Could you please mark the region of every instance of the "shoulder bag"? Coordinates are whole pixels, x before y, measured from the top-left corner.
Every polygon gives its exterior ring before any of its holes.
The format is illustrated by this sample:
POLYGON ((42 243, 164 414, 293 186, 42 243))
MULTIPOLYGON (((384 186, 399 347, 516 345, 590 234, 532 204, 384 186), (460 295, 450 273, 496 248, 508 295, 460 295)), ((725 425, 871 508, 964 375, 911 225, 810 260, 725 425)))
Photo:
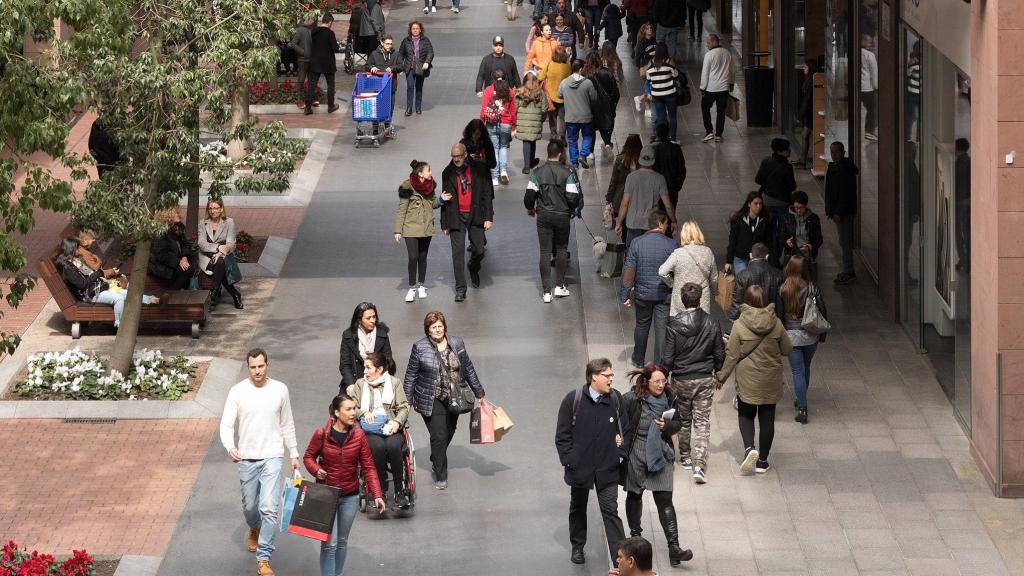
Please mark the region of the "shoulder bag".
POLYGON ((675 88, 677 95, 677 106, 684 106, 689 105, 692 101, 692 97, 687 76, 685 70, 678 70, 678 74, 674 80, 675 84, 675 88))
POLYGON ((817 303, 819 295, 816 286, 809 291, 805 303, 801 324, 801 328, 812 334, 821 335, 826 333, 831 329, 831 325, 821 312, 817 303))
POLYGON ((464 378, 460 378, 458 382, 453 382, 449 376, 449 372, 443 359, 440 352, 435 347, 435 353, 437 357, 440 374, 440 385, 448 387, 449 391, 448 410, 450 414, 457 415, 471 412, 476 402, 476 398, 474 393, 469 385, 464 378))

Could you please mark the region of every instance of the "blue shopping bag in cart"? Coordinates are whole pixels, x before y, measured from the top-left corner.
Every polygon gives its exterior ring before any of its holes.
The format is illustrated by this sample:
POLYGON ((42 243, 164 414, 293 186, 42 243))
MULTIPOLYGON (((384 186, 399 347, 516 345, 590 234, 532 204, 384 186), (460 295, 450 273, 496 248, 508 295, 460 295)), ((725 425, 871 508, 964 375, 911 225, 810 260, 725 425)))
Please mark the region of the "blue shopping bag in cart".
POLYGON ((357 122, 386 122, 391 120, 391 92, 392 76, 389 72, 379 75, 366 73, 357 76, 351 99, 352 105, 352 119, 357 122))
POLYGON ((283 501, 281 511, 280 531, 284 532, 288 530, 299 492, 299 487, 302 481, 302 474, 297 470, 294 472, 293 481, 286 485, 283 492, 283 501))

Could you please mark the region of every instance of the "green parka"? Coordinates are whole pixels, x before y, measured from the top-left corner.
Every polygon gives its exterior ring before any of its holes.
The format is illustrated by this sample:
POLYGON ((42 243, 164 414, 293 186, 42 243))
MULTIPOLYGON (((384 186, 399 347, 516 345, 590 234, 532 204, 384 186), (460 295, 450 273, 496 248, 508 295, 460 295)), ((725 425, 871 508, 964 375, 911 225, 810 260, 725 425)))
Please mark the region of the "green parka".
POLYGON ((515 97, 517 114, 516 133, 516 138, 522 141, 535 141, 540 140, 542 135, 544 118, 547 108, 546 99, 542 90, 539 99, 530 101, 520 92, 515 97))
POLYGON ((736 375, 736 388, 741 401, 753 405, 776 404, 781 400, 783 388, 782 356, 788 356, 793 348, 781 321, 776 316, 774 302, 763 309, 744 304, 740 305, 740 316, 734 324, 726 348, 726 355, 723 367, 715 377, 723 383, 735 369, 736 375))
POLYGON ((437 189, 430 197, 425 197, 414 190, 408 179, 399 186, 399 202, 396 212, 394 228, 394 233, 400 234, 404 237, 432 237, 435 233, 435 225, 433 211, 439 208, 440 204, 437 189))

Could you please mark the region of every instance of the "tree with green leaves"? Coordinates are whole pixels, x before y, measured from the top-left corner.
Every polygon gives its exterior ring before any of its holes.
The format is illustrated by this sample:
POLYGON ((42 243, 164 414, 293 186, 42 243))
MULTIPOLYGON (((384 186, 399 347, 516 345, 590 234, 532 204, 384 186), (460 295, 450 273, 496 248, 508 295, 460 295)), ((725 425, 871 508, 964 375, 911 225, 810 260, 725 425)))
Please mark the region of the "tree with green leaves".
MULTIPOLYGON (((7 191, 44 208, 71 210, 75 222, 106 237, 132 243, 136 246, 124 311, 111 354, 111 368, 126 374, 135 347, 151 240, 167 230, 153 218, 156 212, 177 206, 182 195, 196 184, 200 170, 209 175, 209 193, 216 198, 229 191, 286 190, 298 156, 305 151, 302 143, 288 139, 280 122, 259 127, 256 119, 232 114, 232 102, 239 102, 248 84, 271 75, 278 57, 274 40, 288 36, 295 21, 304 15, 294 0, 65 0, 61 2, 5 0, 0 16, 0 62, 5 68, 0 84, 0 139, 9 138, 30 176, 20 191, 7 191), (85 178, 85 160, 65 151, 68 111, 76 106, 94 106, 120 153, 120 162, 100 180, 90 181, 82 199, 74 203, 69 184, 45 177, 45 171, 24 158, 30 150, 43 150, 75 169, 74 177, 85 178), (38 63, 21 56, 17 49, 24 34, 42 31, 52 52, 38 63), (209 140, 245 143, 237 159, 226 158, 213 147, 203 146, 209 140), (75 31, 63 41, 51 32, 55 19, 71 26, 75 31)), ((9 250, 0 236, 0 266, 9 250)))

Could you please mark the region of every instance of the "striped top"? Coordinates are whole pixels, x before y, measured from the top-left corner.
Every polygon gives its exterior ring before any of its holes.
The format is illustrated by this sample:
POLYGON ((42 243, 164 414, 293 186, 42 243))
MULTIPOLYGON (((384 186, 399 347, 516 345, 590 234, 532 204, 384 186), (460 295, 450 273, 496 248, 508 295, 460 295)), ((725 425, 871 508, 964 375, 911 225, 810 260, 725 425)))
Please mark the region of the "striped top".
POLYGON ((909 93, 919 95, 920 93, 920 85, 921 81, 920 76, 920 63, 912 63, 908 65, 907 78, 907 83, 906 88, 909 93))
POLYGON ((678 75, 678 71, 672 66, 663 65, 659 67, 650 67, 647 71, 646 77, 651 85, 651 95, 655 97, 672 95, 676 93, 674 80, 678 75))

